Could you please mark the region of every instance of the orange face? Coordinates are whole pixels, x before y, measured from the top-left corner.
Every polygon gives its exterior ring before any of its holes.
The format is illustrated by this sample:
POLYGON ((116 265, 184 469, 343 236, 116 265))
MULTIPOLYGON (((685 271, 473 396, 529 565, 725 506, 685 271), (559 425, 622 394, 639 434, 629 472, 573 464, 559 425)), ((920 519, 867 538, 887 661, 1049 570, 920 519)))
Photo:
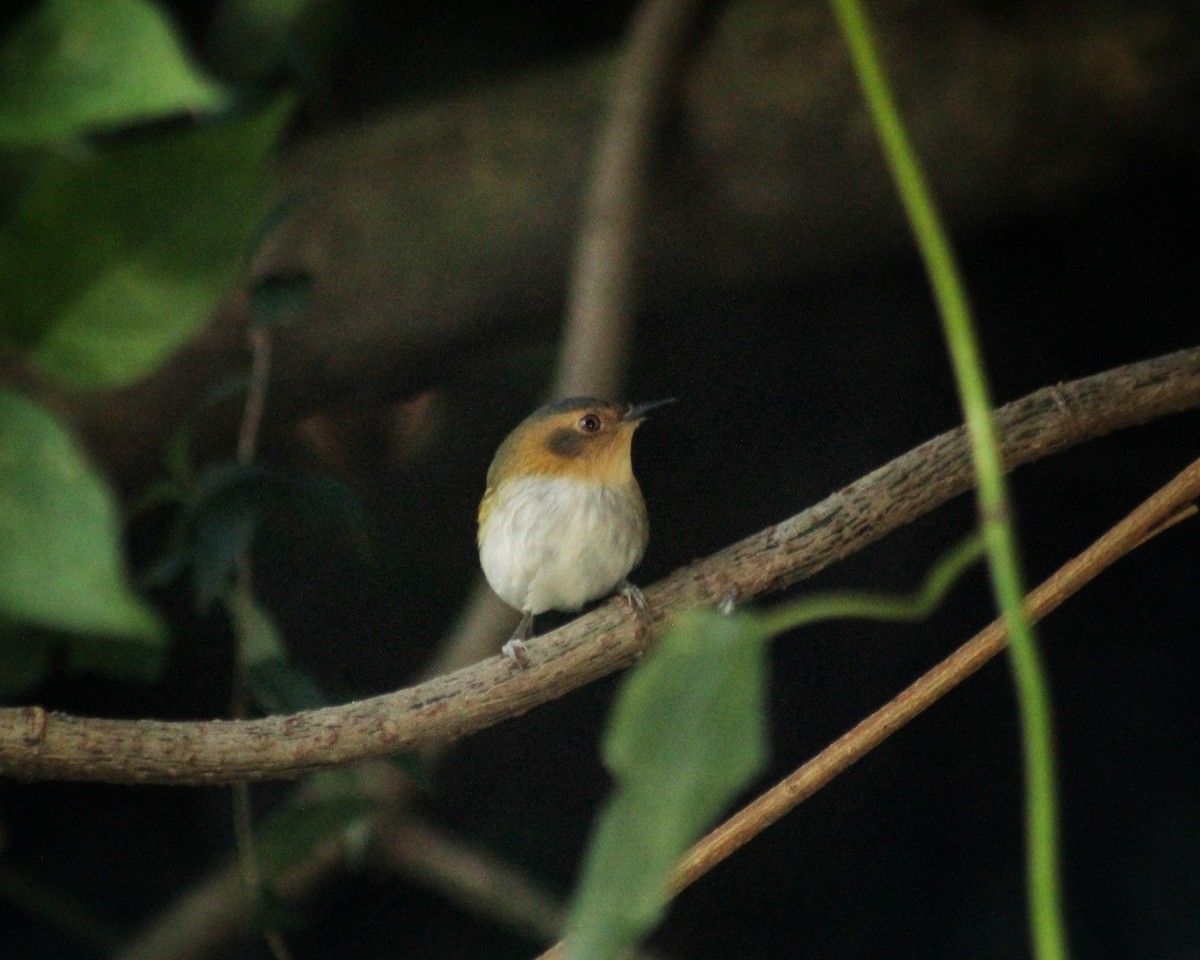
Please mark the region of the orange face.
POLYGON ((488 474, 488 487, 493 488, 510 476, 530 476, 564 477, 612 486, 630 483, 633 479, 630 453, 632 437, 641 420, 640 416, 630 416, 631 409, 595 398, 570 398, 539 409, 519 425, 506 439, 498 450, 488 474))

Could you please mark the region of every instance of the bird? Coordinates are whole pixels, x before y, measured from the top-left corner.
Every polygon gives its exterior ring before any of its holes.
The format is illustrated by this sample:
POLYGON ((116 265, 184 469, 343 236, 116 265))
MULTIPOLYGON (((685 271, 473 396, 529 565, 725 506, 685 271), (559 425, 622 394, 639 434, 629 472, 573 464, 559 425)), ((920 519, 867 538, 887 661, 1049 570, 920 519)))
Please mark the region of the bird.
POLYGON ((525 642, 532 634, 534 617, 548 610, 573 611, 618 589, 638 611, 645 612, 645 597, 626 578, 643 557, 650 536, 646 505, 631 466, 632 437, 649 412, 675 398, 630 405, 587 396, 574 396, 544 405, 525 418, 500 444, 488 469, 485 492, 479 505, 477 542, 482 569, 493 592, 522 615, 513 635, 503 646, 503 654, 520 666, 527 664, 525 642))

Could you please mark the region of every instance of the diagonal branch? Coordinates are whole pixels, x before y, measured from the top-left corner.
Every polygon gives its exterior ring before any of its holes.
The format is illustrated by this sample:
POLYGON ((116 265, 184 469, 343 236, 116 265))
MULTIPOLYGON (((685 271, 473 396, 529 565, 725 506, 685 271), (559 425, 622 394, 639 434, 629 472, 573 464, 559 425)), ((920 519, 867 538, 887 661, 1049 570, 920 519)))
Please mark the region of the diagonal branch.
MULTIPOLYGON (((1009 640, 1004 619, 997 619, 886 703, 785 778, 737 812, 696 843, 678 863, 670 879, 669 894, 674 897, 835 778, 951 690, 970 677, 1005 648, 1009 640)), ((1200 495, 1200 460, 1196 461, 1024 598, 1030 620, 1040 621, 1119 559, 1180 520, 1196 515, 1195 501, 1200 495)), ((535 960, 562 960, 566 955, 565 941, 560 941, 539 955, 535 960)))
MULTIPOLYGON (((622 603, 612 602, 529 644, 530 668, 518 671, 499 656, 401 691, 331 708, 246 721, 175 722, 103 720, 48 713, 40 707, 0 709, 0 772, 25 778, 192 784, 293 777, 302 773, 452 741, 530 709, 631 663, 654 637, 622 603)), ((965 432, 960 427, 932 439, 804 511, 678 571, 646 591, 655 625, 687 607, 715 603, 732 588, 743 600, 778 591, 809 577, 969 489, 974 482, 965 432)), ((1108 433, 1200 405, 1200 347, 1037 391, 995 412, 1007 470, 1108 433)))
MULTIPOLYGON (((670 883, 675 895, 835 778, 1003 651, 1009 641, 1004 623, 998 618, 889 701, 769 790, 747 805, 698 842, 678 865, 670 883)), ((1180 520, 1196 515, 1195 501, 1200 495, 1200 460, 1196 461, 1031 592, 1024 602, 1033 622, 1042 620, 1117 561, 1180 520)))

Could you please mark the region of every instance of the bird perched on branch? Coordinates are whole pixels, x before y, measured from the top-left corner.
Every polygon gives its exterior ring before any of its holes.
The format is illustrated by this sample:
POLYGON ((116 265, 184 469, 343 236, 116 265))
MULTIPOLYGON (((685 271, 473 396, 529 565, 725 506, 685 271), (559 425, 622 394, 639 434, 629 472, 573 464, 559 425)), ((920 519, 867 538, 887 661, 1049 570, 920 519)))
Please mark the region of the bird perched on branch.
POLYGON ((645 504, 631 466, 631 438, 648 412, 671 399, 627 406, 591 397, 572 397, 543 406, 520 423, 500 445, 488 470, 486 490, 479 507, 477 540, 483 572, 496 595, 523 614, 513 636, 504 646, 504 653, 520 665, 525 663, 524 641, 531 635, 534 616, 548 610, 576 611, 588 602, 620 589, 635 607, 644 611, 644 597, 625 577, 642 559, 650 535, 645 504))

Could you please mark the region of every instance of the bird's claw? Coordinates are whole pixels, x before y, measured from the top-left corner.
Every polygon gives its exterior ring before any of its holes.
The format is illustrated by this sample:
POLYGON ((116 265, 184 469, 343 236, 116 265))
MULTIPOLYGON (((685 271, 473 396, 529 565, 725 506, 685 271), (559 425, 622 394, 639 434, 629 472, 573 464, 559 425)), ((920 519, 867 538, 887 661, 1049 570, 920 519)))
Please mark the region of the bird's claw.
POLYGON ((642 620, 647 620, 649 611, 647 600, 642 590, 634 584, 627 580, 622 580, 618 586, 618 592, 626 601, 634 613, 642 620))
POLYGON ((524 642, 532 633, 534 614, 528 610, 522 612, 522 616, 509 640, 502 646, 502 654, 516 666, 523 669, 529 665, 529 659, 528 650, 524 642))
POLYGON ((502 654, 513 663, 517 667, 523 669, 529 667, 529 658, 528 649, 522 640, 517 637, 513 637, 504 644, 502 648, 502 654))

